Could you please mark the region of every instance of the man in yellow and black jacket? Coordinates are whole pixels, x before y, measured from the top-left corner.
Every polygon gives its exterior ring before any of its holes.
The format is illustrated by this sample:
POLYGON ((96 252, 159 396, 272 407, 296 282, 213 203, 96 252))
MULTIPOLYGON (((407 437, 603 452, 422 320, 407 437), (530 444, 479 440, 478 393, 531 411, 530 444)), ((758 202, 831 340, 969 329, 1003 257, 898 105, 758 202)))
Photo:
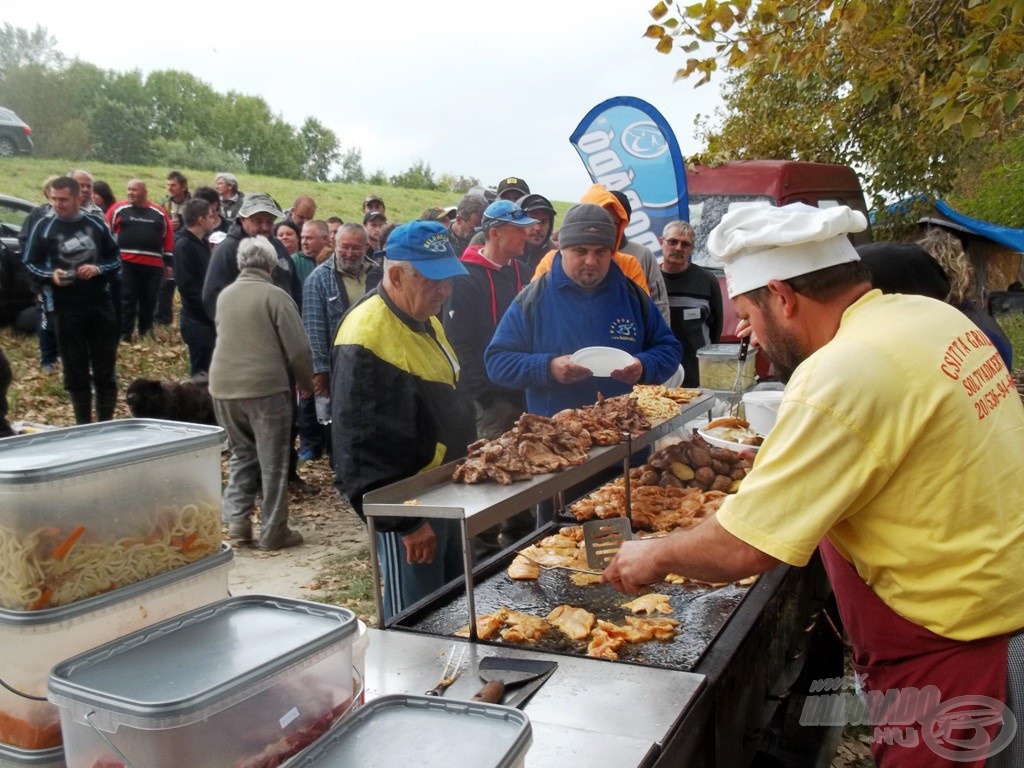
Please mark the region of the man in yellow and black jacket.
MULTIPOLYGON (((475 439, 473 403, 457 390, 459 362, 436 316, 451 292, 451 279, 467 274, 449 244, 444 225, 431 221, 415 221, 395 229, 388 240, 383 282, 345 314, 337 335, 332 360, 332 429, 337 487, 361 516, 364 493, 464 456, 468 444, 475 439)), ((384 612, 388 618, 462 574, 461 538, 457 522, 416 518, 382 518, 378 524, 378 549, 384 587, 384 612)))

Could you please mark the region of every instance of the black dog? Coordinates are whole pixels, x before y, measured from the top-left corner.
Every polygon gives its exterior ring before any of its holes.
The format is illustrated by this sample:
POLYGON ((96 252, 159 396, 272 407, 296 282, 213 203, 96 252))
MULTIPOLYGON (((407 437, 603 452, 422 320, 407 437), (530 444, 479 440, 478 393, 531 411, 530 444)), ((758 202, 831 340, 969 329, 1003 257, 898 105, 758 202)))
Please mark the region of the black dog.
POLYGON ((194 380, 182 382, 167 382, 149 379, 139 378, 131 383, 126 394, 126 401, 133 416, 137 418, 152 418, 212 425, 216 425, 212 401, 206 381, 194 380))
POLYGON ((11 366, 7 357, 3 350, 0 348, 0 438, 5 437, 13 436, 15 433, 7 420, 9 407, 7 397, 8 390, 13 380, 13 374, 11 366))

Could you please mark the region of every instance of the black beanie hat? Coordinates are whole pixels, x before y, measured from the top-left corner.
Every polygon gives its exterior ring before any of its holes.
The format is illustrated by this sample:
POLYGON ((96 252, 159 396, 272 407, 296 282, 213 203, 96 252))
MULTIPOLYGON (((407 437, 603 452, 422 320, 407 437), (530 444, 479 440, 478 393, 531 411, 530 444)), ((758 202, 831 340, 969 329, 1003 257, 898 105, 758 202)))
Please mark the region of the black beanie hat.
POLYGON ((618 230, 609 213, 600 206, 593 204, 579 204, 570 209, 566 214, 559 232, 559 248, 565 248, 577 245, 602 245, 614 251, 618 240, 618 230))

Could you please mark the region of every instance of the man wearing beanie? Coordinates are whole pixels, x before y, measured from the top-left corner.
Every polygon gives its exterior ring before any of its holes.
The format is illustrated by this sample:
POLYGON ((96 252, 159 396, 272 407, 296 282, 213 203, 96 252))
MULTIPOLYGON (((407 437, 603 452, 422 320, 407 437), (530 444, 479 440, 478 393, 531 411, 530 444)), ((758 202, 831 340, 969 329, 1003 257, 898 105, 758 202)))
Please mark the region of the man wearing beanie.
POLYGON ((799 204, 731 210, 709 236, 708 248, 723 266, 740 322, 739 330, 765 349, 787 387, 777 418, 739 492, 725 500, 715 518, 658 541, 625 544, 602 578, 624 592, 634 592, 671 572, 711 582, 729 581, 786 563, 803 567, 818 550, 832 583, 859 677, 867 691, 867 713, 878 735, 871 748, 879 767, 986 766, 1021 765, 1021 729, 1017 724, 1024 701, 1024 584, 1019 577, 1024 548, 1024 411, 1011 377, 988 338, 953 307, 925 296, 882 295, 845 235, 865 229, 864 216, 843 206, 824 210, 799 204))
POLYGON ((599 204, 579 204, 568 211, 560 231, 560 249, 553 258, 551 271, 542 275, 520 293, 504 315, 484 356, 489 379, 499 386, 525 388, 528 412, 549 416, 563 409, 594 403, 599 392, 608 398, 627 393, 635 383, 663 383, 678 369, 681 347, 647 293, 625 276, 611 258, 619 238, 618 226, 599 204), (591 370, 571 361, 572 354, 587 347, 611 347, 628 353, 630 361, 607 376, 595 376, 591 370))

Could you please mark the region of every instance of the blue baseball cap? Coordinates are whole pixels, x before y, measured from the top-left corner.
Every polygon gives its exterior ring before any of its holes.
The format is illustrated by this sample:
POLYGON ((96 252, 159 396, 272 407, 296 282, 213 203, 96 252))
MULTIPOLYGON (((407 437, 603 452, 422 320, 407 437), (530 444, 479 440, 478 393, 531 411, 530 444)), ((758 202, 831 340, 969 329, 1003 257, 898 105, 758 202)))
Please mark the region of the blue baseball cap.
POLYGON ((392 260, 407 261, 424 277, 433 280, 443 280, 469 274, 457 257, 448 238, 448 228, 439 222, 417 220, 394 228, 388 238, 386 248, 386 257, 392 260))
POLYGON ((518 204, 507 200, 498 200, 488 205, 484 211, 480 229, 485 230, 497 226, 508 224, 520 227, 527 227, 537 223, 536 219, 529 217, 518 204))

